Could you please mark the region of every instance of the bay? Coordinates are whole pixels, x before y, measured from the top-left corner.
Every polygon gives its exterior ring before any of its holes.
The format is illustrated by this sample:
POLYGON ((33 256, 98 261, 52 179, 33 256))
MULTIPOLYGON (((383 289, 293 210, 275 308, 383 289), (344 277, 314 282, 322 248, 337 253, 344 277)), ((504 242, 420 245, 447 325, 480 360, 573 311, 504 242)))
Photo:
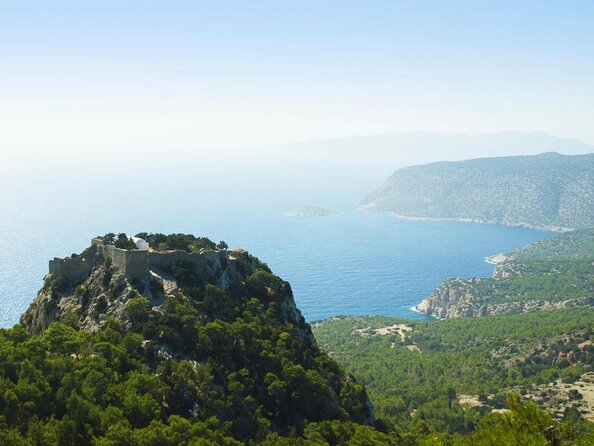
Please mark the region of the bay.
POLYGON ((102 169, 46 172, 34 176, 5 179, 0 204, 0 326, 6 327, 16 323, 41 286, 50 258, 67 256, 88 246, 93 236, 110 232, 185 232, 227 242, 230 247, 242 247, 268 264, 273 271, 291 284, 297 304, 308 322, 337 315, 384 315, 420 318, 410 309, 447 277, 487 277, 494 267, 484 261, 485 256, 512 250, 552 234, 528 229, 450 221, 423 221, 401 220, 390 214, 360 212, 353 191, 345 187, 319 188, 320 182, 304 184, 299 178, 287 181, 285 172, 272 173, 237 170, 224 172, 178 168, 163 171, 120 168, 106 172, 102 169), (306 204, 320 205, 340 212, 334 215, 319 217, 286 217, 284 212, 306 204))

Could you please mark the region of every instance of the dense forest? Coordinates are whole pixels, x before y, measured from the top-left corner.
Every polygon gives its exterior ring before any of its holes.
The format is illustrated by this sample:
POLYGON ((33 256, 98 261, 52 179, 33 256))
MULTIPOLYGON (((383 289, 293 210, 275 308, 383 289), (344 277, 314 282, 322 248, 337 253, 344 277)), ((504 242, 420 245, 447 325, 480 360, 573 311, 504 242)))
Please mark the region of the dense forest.
POLYGON ((383 434, 357 422, 361 389, 355 382, 343 382, 340 395, 333 395, 330 382, 341 381, 341 374, 335 363, 312 347, 306 347, 278 325, 262 320, 246 320, 232 323, 214 322, 197 329, 190 321, 192 310, 181 302, 169 302, 162 322, 153 327, 170 331, 166 336, 173 342, 182 340, 185 350, 191 351, 198 342, 203 346, 194 355, 201 360, 160 357, 147 347, 140 328, 130 331, 114 320, 96 334, 56 322, 40 336, 30 334, 20 327, 0 331, 0 414, 2 425, 0 445, 182 445, 186 444, 235 445, 251 439, 257 442, 279 438, 274 432, 286 436, 323 439, 336 428, 353 437, 383 439, 383 434), (182 333, 173 333, 171 327, 181 327, 182 333), (185 330, 196 330, 191 338, 185 330))
MULTIPOLYGON (((482 426, 487 414, 508 407, 510 395, 517 394, 525 399, 542 386, 551 383, 576 383, 587 373, 594 371, 594 333, 593 328, 594 310, 589 308, 575 308, 566 310, 476 318, 465 318, 442 321, 430 320, 424 321, 382 317, 361 317, 335 318, 314 324, 314 332, 319 345, 366 386, 378 415, 403 430, 403 435, 417 435, 420 428, 431 431, 446 443, 455 442, 482 426), (464 404, 465 400, 476 401, 476 404, 464 404)), ((574 432, 591 436, 594 425, 586 422, 582 415, 592 417, 594 413, 582 414, 573 405, 581 399, 579 393, 569 393, 576 401, 564 401, 556 409, 559 420, 570 424, 574 432)))

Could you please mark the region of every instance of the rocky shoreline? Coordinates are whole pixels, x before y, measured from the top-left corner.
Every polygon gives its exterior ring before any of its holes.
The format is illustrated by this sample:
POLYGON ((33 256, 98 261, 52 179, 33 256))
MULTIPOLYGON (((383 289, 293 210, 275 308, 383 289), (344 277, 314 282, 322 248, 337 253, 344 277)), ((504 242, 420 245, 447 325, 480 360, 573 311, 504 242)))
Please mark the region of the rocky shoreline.
MULTIPOLYGON (((398 212, 388 212, 399 219, 417 221, 450 221, 468 223, 487 224, 530 229, 538 231, 547 231, 560 233, 564 233, 574 231, 576 228, 542 225, 534 225, 527 223, 509 223, 497 221, 458 217, 432 217, 412 216, 396 213, 398 212)), ((376 209, 371 206, 363 206, 363 209, 369 211, 375 211, 381 209, 376 209)))
POLYGON ((542 281, 546 282, 545 278, 557 274, 556 280, 571 286, 577 280, 587 280, 587 278, 577 279, 572 269, 564 269, 565 261, 584 259, 594 258, 587 248, 590 236, 588 232, 581 231, 566 235, 560 235, 544 241, 534 243, 507 254, 500 253, 484 258, 489 263, 495 265, 491 278, 449 279, 445 281, 414 307, 415 311, 441 319, 495 315, 506 313, 518 313, 553 310, 578 306, 594 306, 594 292, 591 287, 584 287, 581 293, 568 296, 555 294, 555 284, 552 289, 542 288, 539 293, 533 293, 534 280, 542 275, 542 281), (522 280, 525 275, 530 282, 526 288, 522 288, 522 280), (579 245, 583 247, 582 252, 575 248, 579 245))
POLYGON ((522 313, 536 311, 547 311, 580 306, 594 306, 594 296, 577 298, 560 301, 538 300, 532 300, 504 303, 490 303, 485 299, 473 293, 472 283, 482 279, 472 279, 468 280, 458 279, 451 279, 441 285, 414 308, 418 312, 441 319, 465 317, 475 317, 514 313, 522 313))

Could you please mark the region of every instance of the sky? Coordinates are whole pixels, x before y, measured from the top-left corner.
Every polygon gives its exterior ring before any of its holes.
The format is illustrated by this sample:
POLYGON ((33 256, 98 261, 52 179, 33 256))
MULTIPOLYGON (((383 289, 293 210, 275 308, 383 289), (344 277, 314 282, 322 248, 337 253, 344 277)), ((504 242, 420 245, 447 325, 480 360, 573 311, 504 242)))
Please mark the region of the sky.
POLYGON ((447 133, 476 133, 508 130, 541 131, 594 143, 593 107, 594 97, 594 1, 546 1, 423 0, 407 1, 228 1, 224 0, 62 1, 0 0, 0 149, 5 162, 29 160, 38 163, 63 156, 90 157, 211 152, 321 138, 392 133, 425 130, 447 133))

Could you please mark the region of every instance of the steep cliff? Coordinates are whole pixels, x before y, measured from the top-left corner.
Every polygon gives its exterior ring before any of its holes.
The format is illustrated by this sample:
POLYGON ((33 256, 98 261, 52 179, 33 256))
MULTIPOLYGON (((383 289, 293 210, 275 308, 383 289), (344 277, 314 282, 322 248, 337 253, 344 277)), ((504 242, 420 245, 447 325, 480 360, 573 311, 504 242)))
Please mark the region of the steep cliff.
POLYGON ((500 258, 491 278, 457 279, 447 280, 415 307, 422 312, 440 318, 452 318, 470 316, 484 316, 505 313, 515 313, 542 310, 550 310, 578 306, 594 306, 594 230, 588 229, 564 234, 532 244, 500 258))
MULTIPOLYGON (((251 274, 266 267, 258 259, 253 257, 243 250, 228 251, 222 250, 203 250, 198 253, 188 253, 182 250, 151 253, 156 259, 152 258, 146 277, 130 279, 122 270, 115 265, 112 259, 97 252, 94 267, 84 276, 74 281, 60 275, 48 274, 44 279, 44 285, 30 306, 21 318, 21 323, 32 332, 40 332, 52 323, 61 321, 65 317, 78 328, 95 331, 101 328, 109 317, 113 317, 129 325, 129 317, 126 311, 126 306, 130 300, 140 295, 149 299, 152 312, 158 312, 168 295, 182 294, 188 299, 199 305, 200 295, 208 284, 226 290, 240 286, 251 274)), ((283 293, 283 301, 287 312, 279 316, 285 321, 293 323, 306 335, 304 320, 298 310, 288 310, 295 307, 290 288, 287 282, 288 292, 283 293)))
POLYGON ((554 310, 579 306, 594 306, 594 295, 555 301, 543 299, 539 299, 502 303, 489 303, 490 296, 477 291, 474 285, 482 279, 465 280, 461 279, 452 279, 446 281, 442 284, 415 307, 420 312, 443 319, 463 317, 484 316, 495 315, 505 313, 519 313, 543 310, 554 310))

